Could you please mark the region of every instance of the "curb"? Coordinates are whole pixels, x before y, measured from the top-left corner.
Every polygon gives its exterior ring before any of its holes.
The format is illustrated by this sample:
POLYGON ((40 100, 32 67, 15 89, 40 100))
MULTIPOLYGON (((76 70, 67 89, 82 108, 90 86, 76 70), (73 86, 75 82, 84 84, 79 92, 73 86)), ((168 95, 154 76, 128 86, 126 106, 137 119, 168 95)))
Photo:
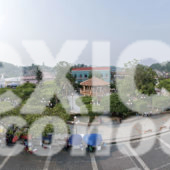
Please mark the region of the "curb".
POLYGON ((146 139, 151 137, 158 136, 162 134, 164 134, 170 132, 170 129, 165 130, 163 131, 150 134, 144 135, 133 137, 129 139, 130 138, 125 138, 121 140, 117 139, 119 140, 113 139, 107 139, 103 140, 104 142, 104 143, 108 144, 112 144, 123 143, 131 141, 135 141, 143 139, 146 139))
MULTIPOLYGON (((151 132, 150 134, 150 130, 147 134, 143 134, 136 136, 131 136, 130 139, 128 137, 120 138, 116 140, 115 138, 113 139, 106 139, 102 141, 107 144, 112 144, 123 143, 131 141, 135 141, 148 138, 151 137, 158 136, 162 134, 164 134, 170 132, 170 126, 168 129, 166 126, 166 129, 157 131, 158 132, 151 132)), ((76 125, 85 126, 89 126, 89 123, 84 123, 80 122, 76 125)), ((69 121, 68 123, 67 121, 67 124, 74 125, 74 122, 69 121)), ((100 125, 102 124, 96 123, 96 125, 100 125)))

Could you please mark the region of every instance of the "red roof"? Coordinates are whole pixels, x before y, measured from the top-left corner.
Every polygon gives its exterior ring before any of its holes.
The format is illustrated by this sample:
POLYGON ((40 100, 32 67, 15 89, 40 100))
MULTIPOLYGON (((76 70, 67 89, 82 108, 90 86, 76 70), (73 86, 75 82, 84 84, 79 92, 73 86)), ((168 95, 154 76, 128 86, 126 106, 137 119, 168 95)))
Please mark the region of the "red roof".
POLYGON ((85 71, 88 70, 86 71, 97 70, 110 70, 110 67, 81 67, 79 68, 73 68, 72 71, 85 71))
POLYGON ((92 78, 87 80, 80 83, 80 85, 85 86, 108 86, 109 84, 109 83, 103 80, 96 77, 94 77, 92 78))

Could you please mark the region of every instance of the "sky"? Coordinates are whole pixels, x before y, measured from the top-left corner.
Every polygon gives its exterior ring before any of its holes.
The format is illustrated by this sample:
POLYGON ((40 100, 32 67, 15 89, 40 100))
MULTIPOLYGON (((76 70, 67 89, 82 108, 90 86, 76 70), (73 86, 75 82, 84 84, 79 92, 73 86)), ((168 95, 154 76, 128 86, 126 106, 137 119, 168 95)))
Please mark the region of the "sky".
POLYGON ((43 64, 50 66, 54 66, 58 61, 63 60, 75 63, 82 63, 90 65, 100 66, 107 65, 110 59, 110 65, 119 65, 121 66, 130 59, 135 58, 139 59, 152 58, 156 61, 163 62, 169 59, 170 49, 170 0, 143 0, 139 1, 133 0, 23 0, 0 0, 0 61, 5 61, 17 65, 29 65, 33 63, 38 64, 43 64))

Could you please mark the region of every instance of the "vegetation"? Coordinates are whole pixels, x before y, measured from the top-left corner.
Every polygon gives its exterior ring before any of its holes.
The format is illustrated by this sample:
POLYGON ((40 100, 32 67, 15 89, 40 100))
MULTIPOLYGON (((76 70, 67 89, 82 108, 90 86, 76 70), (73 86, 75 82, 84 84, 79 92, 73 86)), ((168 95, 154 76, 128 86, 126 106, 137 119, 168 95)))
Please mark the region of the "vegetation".
POLYGON ((35 84, 30 83, 26 83, 17 87, 15 88, 17 89, 12 89, 13 92, 23 100, 21 101, 24 101, 28 99, 33 92, 36 86, 35 84))
POLYGON ((3 74, 4 74, 5 78, 15 77, 22 76, 36 76, 36 71, 38 66, 42 71, 50 72, 53 72, 53 68, 43 65, 39 66, 33 64, 30 66, 16 66, 12 64, 4 62, 0 62, 0 75, 3 74))
MULTIPOLYGON (((1 114, 1 117, 12 115, 22 116, 27 122, 28 126, 32 125, 36 120, 45 116, 58 116, 65 121, 70 120, 70 115, 66 112, 69 107, 67 99, 67 96, 71 94, 74 90, 71 86, 78 87, 75 83, 75 79, 71 73, 71 65, 66 62, 59 62, 54 69, 56 73, 56 81, 50 81, 46 82, 42 85, 40 84, 37 86, 41 85, 41 88, 36 88, 36 85, 30 83, 26 83, 20 86, 15 89, 11 89, 5 88, 0 89, 0 95, 9 90, 10 90, 20 98, 22 99, 22 103, 18 106, 11 110, 1 114), (42 99, 48 96, 49 98, 47 102, 50 100, 51 105, 46 104, 51 107, 46 107, 42 114, 26 114, 21 115, 20 111, 23 106, 29 99, 31 95, 35 90, 38 95, 38 99, 42 99), (65 106, 64 109, 61 103, 65 102, 65 106), (66 77, 63 76, 66 75, 66 77)), ((116 92, 108 96, 103 97, 100 101, 101 105, 95 104, 93 103, 97 103, 98 99, 97 97, 92 99, 92 97, 86 96, 78 98, 76 102, 78 106, 80 106, 82 112, 85 107, 88 111, 91 122, 95 116, 100 114, 100 112, 109 111, 114 116, 125 118, 135 113, 127 107, 123 103, 116 92), (82 106, 80 101, 81 99, 85 106, 82 106), (92 108, 92 104, 94 104, 95 112, 92 108)), ((137 88, 141 94, 146 94, 148 95, 155 94, 156 74, 153 69, 146 66, 141 65, 137 65, 135 76, 135 81, 137 88)), ((127 82, 127 79, 121 80, 121 87, 120 89, 127 99, 131 99, 131 97, 136 98, 140 97, 137 93, 132 91, 131 84, 132 76, 127 82)), ((149 104, 152 105, 148 101, 142 100, 144 101, 139 100, 134 103, 134 108, 140 109, 149 104)), ((166 80, 161 80, 159 84, 159 88, 163 87, 170 91, 170 80, 168 79, 166 80)), ((126 65, 125 71, 131 75, 131 68, 133 69, 136 63, 131 62, 126 65)), ((29 102, 31 108, 33 104, 37 107, 42 103, 36 98, 29 102)), ((48 133, 53 132, 53 128, 50 124, 45 127, 44 136, 48 133)), ((37 68, 36 76, 39 83, 42 79, 42 73, 38 67, 37 68)), ((153 102, 153 105, 159 105, 158 101, 156 98, 153 102)), ((118 84, 111 84, 111 88, 116 88, 118 84)), ((102 75, 96 73, 95 76, 101 78, 102 75)), ((0 105, 2 106, 4 102, 1 102, 0 105)), ((111 76, 114 77, 114 75, 111 76)))
POLYGON ((149 95, 157 93, 155 91, 156 81, 157 83, 156 77, 156 73, 154 72, 152 68, 138 64, 136 68, 135 79, 136 84, 137 88, 142 94, 146 94, 149 95))
POLYGON ((7 63, 3 62, 1 62, 0 70, 0 74, 4 74, 4 75, 6 78, 13 77, 21 76, 22 74, 22 68, 14 65, 12 64, 7 63))
POLYGON ((170 79, 162 79, 164 80, 160 80, 158 87, 158 88, 162 89, 160 88, 164 88, 170 92, 170 79))
POLYGON ((63 62, 59 62, 56 66, 55 68, 56 78, 56 82, 57 92, 61 95, 59 96, 66 97, 70 94, 74 92, 74 87, 76 87, 75 80, 76 79, 72 76, 71 71, 71 64, 70 64, 66 62, 62 61, 63 62))
MULTIPOLYGON (((1 118, 8 116, 19 116, 25 119, 27 122, 28 127, 29 127, 37 120, 45 116, 58 116, 63 120, 66 122, 67 121, 70 119, 70 116, 62 106, 62 105, 57 98, 55 94, 51 99, 52 107, 46 107, 42 114, 35 114, 37 113, 31 114, 21 114, 20 111, 23 106, 30 97, 30 96, 35 90, 35 85, 30 83, 26 83, 20 86, 19 86, 15 89, 4 88, 0 88, 0 94, 3 94, 4 92, 11 91, 20 98, 22 99, 22 103, 16 107, 11 110, 7 111, 5 111, 2 115, 1 113, 1 118)), ((43 135, 44 133, 44 135, 52 132, 53 130, 53 129, 52 125, 47 125, 45 128, 43 135)), ((25 132, 21 131, 20 134, 25 133, 23 134, 27 134, 27 132, 25 132)), ((2 100, 0 103, 0 105, 4 105, 2 100)), ((68 102, 65 102, 66 107, 69 107, 67 103, 68 102)), ((47 84, 49 85, 49 81, 47 84)), ((4 110, 5 110, 4 106, 3 106, 4 110)), ((2 112, 2 109, 1 110, 2 112)))
POLYGON ((37 67, 36 72, 36 79, 38 83, 43 79, 43 74, 39 67, 37 67))
POLYGON ((168 62, 164 64, 156 63, 151 65, 150 67, 153 69, 163 72, 163 71, 166 72, 170 72, 170 62, 168 62))
POLYGON ((92 99, 92 97, 86 96, 81 97, 76 100, 76 104, 81 107, 82 111, 84 108, 85 107, 81 105, 80 101, 82 101, 84 105, 85 105, 88 110, 88 113, 90 117, 90 120, 94 120, 92 119, 97 115, 101 114, 100 112, 108 111, 110 112, 112 116, 120 117, 124 118, 133 114, 135 114, 125 106, 121 101, 117 93, 114 93, 109 96, 106 96, 102 98, 101 103, 100 105, 93 105, 95 112, 92 111, 92 101, 93 101, 94 104, 96 99, 97 100, 98 99, 94 97, 93 100, 92 99), (110 108, 109 110, 107 109, 110 108))

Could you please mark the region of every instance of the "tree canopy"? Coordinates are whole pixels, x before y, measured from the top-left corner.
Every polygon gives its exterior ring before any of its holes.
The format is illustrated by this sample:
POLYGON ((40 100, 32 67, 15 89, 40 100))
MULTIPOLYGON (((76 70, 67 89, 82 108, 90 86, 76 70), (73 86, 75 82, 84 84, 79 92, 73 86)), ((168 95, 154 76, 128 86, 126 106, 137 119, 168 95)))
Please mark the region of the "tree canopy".
POLYGON ((163 79, 162 81, 161 79, 158 85, 158 88, 161 88, 159 89, 164 88, 170 92, 170 79, 163 79))
POLYGON ((36 72, 36 79, 38 83, 43 79, 43 74, 39 67, 37 67, 36 72))
POLYGON ((150 67, 153 69, 155 69, 161 71, 170 72, 170 62, 168 62, 164 64, 156 63, 151 65, 150 67))
POLYGON ((155 93, 155 88, 157 80, 156 79, 156 74, 154 70, 153 72, 153 69, 149 67, 142 65, 138 64, 136 68, 135 79, 136 85, 138 90, 143 94, 152 95, 150 94, 155 94, 156 92, 155 93))

